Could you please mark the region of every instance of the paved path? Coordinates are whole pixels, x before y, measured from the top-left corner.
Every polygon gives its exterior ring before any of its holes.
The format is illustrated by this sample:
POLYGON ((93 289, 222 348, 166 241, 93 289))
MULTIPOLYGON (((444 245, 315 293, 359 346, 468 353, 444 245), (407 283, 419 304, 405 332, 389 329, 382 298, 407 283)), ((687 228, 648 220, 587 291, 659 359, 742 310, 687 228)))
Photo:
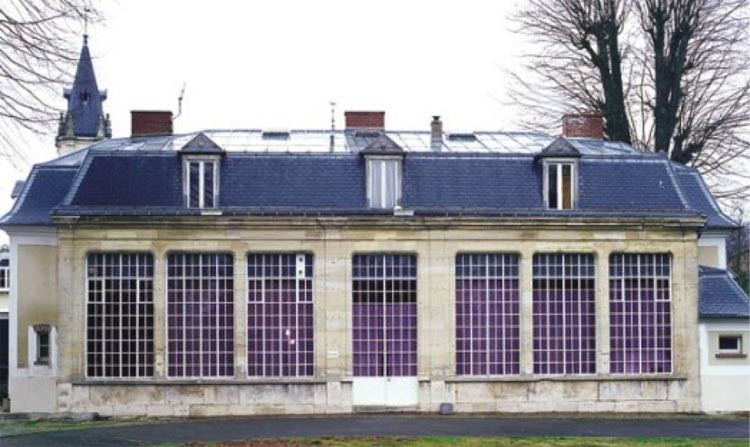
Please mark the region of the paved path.
POLYGON ((139 446, 166 442, 215 441, 275 437, 294 437, 399 435, 404 436, 436 435, 455 436, 598 436, 621 437, 669 437, 750 438, 750 426, 747 419, 736 418, 728 419, 700 417, 652 418, 635 419, 631 418, 542 418, 401 416, 374 416, 283 418, 206 419, 138 425, 119 426, 30 434, 0 438, 0 447, 27 446, 52 447, 62 446, 101 447, 139 446))

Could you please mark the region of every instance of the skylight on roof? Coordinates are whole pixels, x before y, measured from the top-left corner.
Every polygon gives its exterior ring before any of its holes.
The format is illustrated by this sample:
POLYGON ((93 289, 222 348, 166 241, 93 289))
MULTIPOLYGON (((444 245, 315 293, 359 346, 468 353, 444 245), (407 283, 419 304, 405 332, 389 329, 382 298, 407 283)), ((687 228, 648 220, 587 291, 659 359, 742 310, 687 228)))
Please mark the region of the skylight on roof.
POLYGON ((290 137, 290 131, 262 131, 262 139, 267 140, 288 140, 290 137))
POLYGON ((477 141, 477 136, 473 133, 450 133, 452 134, 448 134, 448 139, 451 141, 468 141, 470 142, 477 141))

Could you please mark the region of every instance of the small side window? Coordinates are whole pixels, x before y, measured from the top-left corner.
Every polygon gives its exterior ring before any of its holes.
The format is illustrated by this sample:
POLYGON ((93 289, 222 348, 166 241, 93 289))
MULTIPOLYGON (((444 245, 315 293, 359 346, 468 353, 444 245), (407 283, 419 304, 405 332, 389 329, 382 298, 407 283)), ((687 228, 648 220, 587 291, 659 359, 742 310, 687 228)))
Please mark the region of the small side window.
POLYGON ((34 325, 34 329, 36 336, 36 354, 35 365, 49 365, 50 361, 50 335, 51 329, 49 325, 43 324, 34 325))
POLYGON ((718 351, 719 355, 739 355, 743 354, 742 345, 742 337, 739 335, 720 335, 718 338, 718 351))
POLYGON ((2 259, 0 262, 0 291, 9 291, 10 287, 10 268, 8 259, 2 259))

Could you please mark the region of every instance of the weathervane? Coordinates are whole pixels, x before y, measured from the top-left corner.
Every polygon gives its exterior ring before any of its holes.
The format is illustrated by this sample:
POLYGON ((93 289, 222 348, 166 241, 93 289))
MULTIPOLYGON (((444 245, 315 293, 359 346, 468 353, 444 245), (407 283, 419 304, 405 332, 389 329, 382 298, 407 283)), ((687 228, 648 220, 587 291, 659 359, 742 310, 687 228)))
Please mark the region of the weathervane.
POLYGON ((86 7, 85 6, 83 15, 84 23, 84 40, 86 41, 88 37, 88 23, 90 8, 86 7))

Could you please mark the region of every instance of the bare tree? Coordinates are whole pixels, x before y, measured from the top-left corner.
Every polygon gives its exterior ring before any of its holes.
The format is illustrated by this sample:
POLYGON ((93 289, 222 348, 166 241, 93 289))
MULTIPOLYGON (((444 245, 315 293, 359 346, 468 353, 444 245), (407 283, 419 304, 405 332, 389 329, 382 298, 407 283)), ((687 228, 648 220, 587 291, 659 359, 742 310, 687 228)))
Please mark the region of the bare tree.
POLYGON ((0 6, 0 157, 5 158, 17 167, 28 162, 27 155, 18 146, 18 139, 24 132, 47 133, 56 119, 56 109, 51 101, 59 96, 62 85, 70 81, 72 69, 78 57, 79 41, 84 21, 98 20, 100 16, 89 0, 4 0, 0 6))
MULTIPOLYGON (((539 53, 530 56, 530 63, 525 68, 539 77, 554 90, 559 100, 575 109, 583 109, 603 114, 606 119, 606 133, 611 139, 631 143, 630 125, 625 106, 624 84, 622 77, 622 52, 620 38, 627 13, 624 0, 531 0, 527 8, 517 16, 524 29, 533 31, 543 50, 539 53)), ((525 83, 523 75, 519 74, 516 79, 524 84, 524 100, 532 100, 531 86, 525 83)))
POLYGON ((673 161, 693 165, 706 174, 715 194, 721 197, 743 197, 750 192, 746 165, 750 157, 748 126, 750 119, 750 84, 748 76, 750 57, 747 47, 747 0, 531 0, 517 17, 524 30, 533 30, 537 51, 527 56, 527 65, 515 75, 516 85, 511 94, 512 100, 537 114, 534 120, 522 124, 558 123, 560 114, 571 111, 600 112, 607 120, 605 133, 608 138, 632 143, 641 149, 666 152, 673 161))

